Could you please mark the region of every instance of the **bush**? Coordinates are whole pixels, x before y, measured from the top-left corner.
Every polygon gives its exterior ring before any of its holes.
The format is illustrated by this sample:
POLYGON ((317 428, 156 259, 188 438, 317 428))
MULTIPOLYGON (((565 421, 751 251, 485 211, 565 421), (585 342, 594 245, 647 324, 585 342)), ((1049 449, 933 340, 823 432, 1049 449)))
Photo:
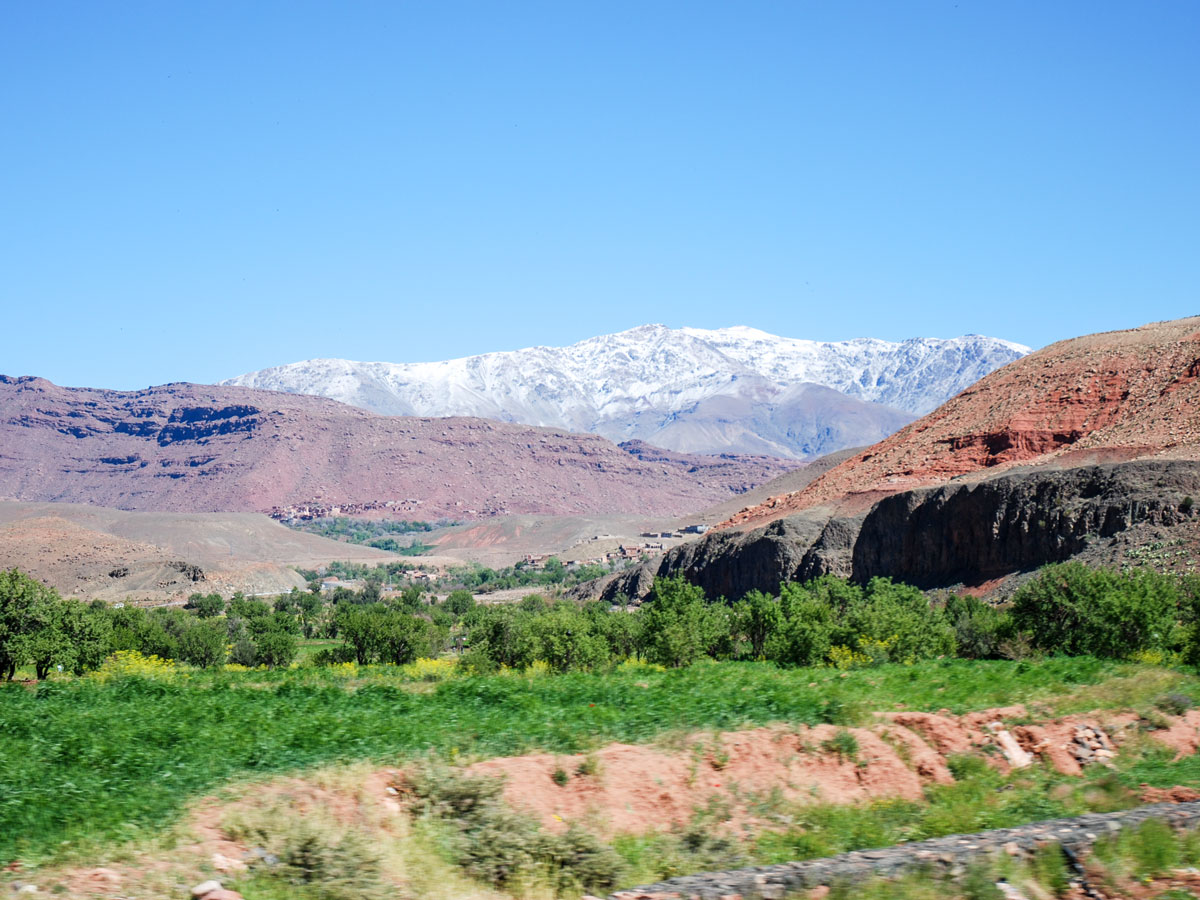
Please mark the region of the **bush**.
POLYGON ((619 857, 590 834, 572 826, 563 836, 544 832, 529 816, 512 811, 502 800, 503 780, 488 776, 473 776, 441 767, 428 766, 409 774, 407 786, 413 808, 449 828, 449 844, 455 862, 469 875, 500 887, 521 878, 549 875, 556 893, 587 891, 604 893, 616 886, 624 867, 619 857))
POLYGON ((1018 589, 1012 602, 1012 622, 1016 630, 1028 633, 1034 646, 1047 652, 1065 655, 1125 658, 1140 650, 1168 650, 1176 645, 1180 595, 1176 582, 1167 576, 1144 570, 1121 573, 1103 569, 1094 569, 1074 562, 1045 567, 1037 578, 1018 589))
POLYGON ((822 742, 821 748, 827 752, 837 755, 839 762, 852 761, 857 761, 860 748, 857 740, 853 734, 845 729, 839 729, 834 735, 822 742))
POLYGON ((656 578, 646 607, 643 607, 643 652, 649 661, 676 668, 689 665, 704 655, 711 646, 720 640, 722 628, 728 636, 728 620, 724 613, 716 613, 707 603, 702 589, 689 583, 681 575, 671 578, 656 578))
POLYGON ((298 649, 298 643, 294 634, 280 630, 271 630, 259 636, 256 641, 257 657, 258 662, 271 668, 285 667, 291 663, 295 657, 298 649))
POLYGON ((975 597, 967 595, 950 595, 945 602, 945 614, 954 632, 958 656, 971 659, 1004 659, 1006 645, 1012 638, 1012 624, 1011 615, 975 597))
POLYGON ((290 804, 278 803, 266 809, 227 821, 224 828, 232 839, 256 846, 263 851, 253 866, 253 874, 303 889, 303 896, 320 900, 380 900, 389 894, 383 875, 380 856, 359 833, 341 826, 334 821, 311 814, 302 815, 290 804))

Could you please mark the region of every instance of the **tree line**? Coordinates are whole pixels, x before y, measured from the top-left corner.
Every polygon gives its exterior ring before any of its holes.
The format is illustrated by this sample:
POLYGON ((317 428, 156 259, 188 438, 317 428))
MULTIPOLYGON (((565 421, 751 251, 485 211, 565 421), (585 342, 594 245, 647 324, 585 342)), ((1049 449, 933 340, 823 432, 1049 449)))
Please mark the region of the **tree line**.
POLYGON ((549 600, 535 593, 512 605, 479 605, 470 591, 457 589, 440 601, 414 585, 391 597, 370 583, 357 592, 341 587, 330 596, 296 589, 271 600, 197 593, 181 608, 146 609, 67 599, 15 569, 0 573, 0 678, 12 679, 20 666, 31 666, 39 680, 56 668, 82 675, 119 650, 133 650, 206 668, 226 664, 285 666, 295 660, 302 639, 336 641, 312 655, 312 663, 402 664, 453 652, 464 670, 481 673, 542 663, 557 672, 600 669, 633 658, 669 667, 687 666, 701 659, 769 661, 782 666, 830 665, 845 668, 954 656, 981 659, 1014 658, 1043 654, 1200 662, 1200 578, 1168 576, 1144 570, 1120 572, 1071 563, 1047 567, 999 607, 967 595, 930 596, 913 587, 881 577, 860 585, 832 576, 783 585, 777 595, 755 591, 732 603, 709 597, 682 578, 659 578, 643 604, 549 600))

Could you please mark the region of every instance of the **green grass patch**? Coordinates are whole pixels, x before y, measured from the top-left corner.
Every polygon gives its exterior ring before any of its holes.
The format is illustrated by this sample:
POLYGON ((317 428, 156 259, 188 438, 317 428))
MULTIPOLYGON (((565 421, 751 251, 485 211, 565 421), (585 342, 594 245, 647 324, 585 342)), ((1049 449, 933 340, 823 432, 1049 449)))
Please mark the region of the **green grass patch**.
MULTIPOLYGON (((1016 702, 1050 703, 1080 687, 1138 675, 1146 666, 1087 659, 1053 659, 1038 663, 949 660, 840 673, 829 669, 785 670, 758 663, 714 663, 667 671, 636 667, 607 674, 571 674, 554 677, 492 676, 414 685, 396 670, 383 667, 346 672, 316 668, 238 673, 187 671, 171 678, 65 679, 42 683, 35 691, 19 685, 0 685, 0 863, 16 858, 32 861, 69 857, 96 845, 133 837, 172 820, 189 800, 227 781, 358 759, 393 760, 433 755, 446 758, 483 757, 541 750, 574 754, 612 741, 645 742, 675 730, 724 730, 776 722, 844 724, 863 709, 948 709, 956 713, 1016 702)), ((1170 690, 1195 690, 1195 677, 1171 672, 1170 690)))

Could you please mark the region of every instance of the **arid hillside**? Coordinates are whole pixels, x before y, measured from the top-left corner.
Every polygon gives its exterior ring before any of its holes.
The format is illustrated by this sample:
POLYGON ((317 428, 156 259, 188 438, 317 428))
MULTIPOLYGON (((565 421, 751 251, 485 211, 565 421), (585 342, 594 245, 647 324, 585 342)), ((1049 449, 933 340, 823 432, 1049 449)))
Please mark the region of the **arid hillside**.
POLYGON ((884 495, 1032 465, 1059 467, 1137 459, 1200 459, 1200 317, 1146 325, 1133 330, 1096 334, 1056 343, 997 370, 923 418, 842 463, 800 491, 782 495, 732 517, 727 524, 757 526, 807 508, 829 504, 865 508, 884 495))
MULTIPOLYGON (((315 568, 338 559, 374 563, 395 559, 394 555, 371 547, 344 543, 289 529, 261 514, 131 512, 79 504, 0 502, 0 569, 17 567, 69 596, 115 600, 174 601, 196 591, 229 594, 239 589, 247 593, 283 592, 305 583, 293 567, 315 568)), ((442 560, 425 556, 421 563, 437 565, 442 560)))
POLYGON ((0 377, 0 499, 78 502, 134 510, 181 511, 260 511, 316 503, 328 506, 368 504, 386 513, 417 518, 470 518, 498 514, 687 513, 713 504, 794 467, 793 463, 764 458, 692 457, 674 454, 647 462, 599 437, 476 419, 441 419, 381 416, 326 399, 242 388, 173 384, 132 392, 59 387, 43 379, 0 377))

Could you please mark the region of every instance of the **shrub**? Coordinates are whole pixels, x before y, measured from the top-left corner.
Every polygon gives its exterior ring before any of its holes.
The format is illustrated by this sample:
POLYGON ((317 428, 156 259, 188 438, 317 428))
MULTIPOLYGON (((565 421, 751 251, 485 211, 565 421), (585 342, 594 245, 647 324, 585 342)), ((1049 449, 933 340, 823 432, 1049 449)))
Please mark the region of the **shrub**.
MULTIPOLYGON (((448 840, 453 859, 467 874, 501 887, 523 877, 549 876, 556 892, 579 892, 579 888, 601 893, 616 886, 624 867, 619 857, 593 836, 572 826, 563 836, 544 832, 528 815, 518 814, 502 802, 503 780, 487 776, 472 776, 442 767, 427 766, 409 774, 407 785, 414 809, 449 829, 448 840)), ((569 776, 560 768, 554 775, 561 773, 564 782, 569 776)))
POLYGON ((649 661, 676 668, 691 664, 704 655, 709 647, 719 639, 722 627, 728 632, 728 621, 725 616, 716 614, 706 602, 703 589, 689 583, 681 575, 671 578, 656 578, 647 606, 643 608, 644 654, 649 661))
POLYGON ((967 595, 950 595, 945 602, 945 614, 954 631, 958 656, 973 659, 1003 659, 1005 645, 1012 637, 1012 622, 1009 614, 975 597, 967 595))
POLYGON ((1169 577, 1145 570, 1120 573, 1103 569, 1092 569, 1080 563, 1067 563, 1046 567, 1037 578, 1018 589, 1013 599, 1012 614, 1014 628, 1029 633, 1035 647, 1050 653, 1118 658, 1127 657, 1139 650, 1169 649, 1175 644, 1180 595, 1175 582, 1169 577))
POLYGON ((1191 696, 1177 692, 1170 692, 1157 699, 1154 704, 1158 709, 1171 715, 1180 716, 1184 714, 1193 707, 1195 702, 1191 696))
POLYGON ((857 740, 851 732, 843 728, 838 730, 835 734, 821 743, 821 748, 827 752, 836 754, 840 762, 857 760, 860 748, 857 740))
POLYGON ((275 803, 265 809, 229 818, 224 824, 231 839, 257 846, 262 851, 253 867, 255 875, 303 889, 303 896, 324 900, 380 900, 389 893, 383 877, 381 858, 362 835, 331 820, 313 813, 302 815, 289 803, 275 803))

